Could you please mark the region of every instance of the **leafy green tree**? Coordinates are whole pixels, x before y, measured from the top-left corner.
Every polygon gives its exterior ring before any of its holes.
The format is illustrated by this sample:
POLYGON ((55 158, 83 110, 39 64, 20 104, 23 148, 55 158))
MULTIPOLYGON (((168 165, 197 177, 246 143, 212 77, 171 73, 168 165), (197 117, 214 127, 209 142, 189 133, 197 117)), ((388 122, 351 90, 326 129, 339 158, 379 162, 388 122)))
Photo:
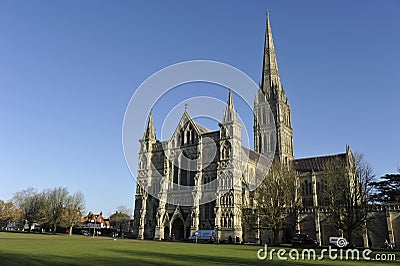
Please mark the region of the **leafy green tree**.
POLYGON ((17 210, 15 207, 15 206, 12 201, 5 202, 1 200, 0 201, 0 228, 2 228, 8 224, 8 223, 16 220, 18 211, 17 210))
POLYGON ((374 190, 374 192, 372 195, 372 199, 374 202, 385 203, 389 203, 400 204, 400 167, 398 170, 399 174, 387 174, 384 176, 380 177, 380 181, 372 182, 371 185, 374 190))

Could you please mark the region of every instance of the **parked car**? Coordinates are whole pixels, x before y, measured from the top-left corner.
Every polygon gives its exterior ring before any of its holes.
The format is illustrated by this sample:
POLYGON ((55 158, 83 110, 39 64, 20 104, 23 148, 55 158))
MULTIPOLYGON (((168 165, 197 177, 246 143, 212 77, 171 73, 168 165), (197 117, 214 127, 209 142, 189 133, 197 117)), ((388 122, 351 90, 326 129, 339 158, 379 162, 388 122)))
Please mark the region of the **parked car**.
POLYGON ((193 235, 189 237, 189 241, 194 242, 196 242, 196 238, 197 240, 197 242, 202 242, 210 243, 214 243, 216 239, 216 232, 213 230, 197 230, 193 235))
POLYGON ((41 234, 42 232, 42 228, 40 226, 36 226, 29 232, 33 233, 37 233, 41 234))
POLYGON ((87 230, 81 230, 80 233, 82 235, 89 236, 89 231, 87 230))
POLYGON ((318 242, 310 237, 309 235, 305 234, 297 234, 293 236, 291 242, 293 246, 314 246, 312 247, 318 246, 318 242))

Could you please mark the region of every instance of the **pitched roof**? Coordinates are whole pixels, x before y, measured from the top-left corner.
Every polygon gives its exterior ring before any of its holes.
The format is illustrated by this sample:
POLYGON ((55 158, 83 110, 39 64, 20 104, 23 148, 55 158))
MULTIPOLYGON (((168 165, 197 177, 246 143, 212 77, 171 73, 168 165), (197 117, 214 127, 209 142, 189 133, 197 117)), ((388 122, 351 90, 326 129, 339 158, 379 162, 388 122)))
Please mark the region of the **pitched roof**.
POLYGON ((297 159, 294 160, 295 169, 298 171, 303 172, 322 171, 325 168, 327 163, 337 159, 345 161, 346 159, 346 153, 343 153, 339 154, 323 156, 313 157, 297 159))
POLYGON ((211 130, 201 125, 196 122, 195 123, 195 124, 198 128, 201 134, 207 133, 212 131, 211 130))
POLYGON ((242 146, 242 148, 246 153, 247 154, 249 159, 253 161, 258 161, 260 156, 260 154, 244 146, 242 146))
POLYGON ((180 131, 189 124, 189 123, 193 125, 199 133, 200 134, 211 132, 212 131, 203 126, 197 123, 192 119, 186 109, 184 113, 185 114, 183 114, 179 123, 172 136, 172 138, 178 134, 180 134, 180 131))

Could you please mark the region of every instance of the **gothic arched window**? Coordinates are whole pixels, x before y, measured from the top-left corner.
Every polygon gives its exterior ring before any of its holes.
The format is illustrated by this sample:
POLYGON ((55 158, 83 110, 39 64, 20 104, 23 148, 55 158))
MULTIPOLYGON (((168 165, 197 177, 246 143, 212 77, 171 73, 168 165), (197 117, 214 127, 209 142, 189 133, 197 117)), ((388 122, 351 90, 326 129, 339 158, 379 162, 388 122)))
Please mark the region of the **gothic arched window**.
POLYGON ((225 214, 223 214, 223 227, 227 227, 227 218, 225 214))
POLYGON ((225 142, 222 149, 222 159, 228 159, 230 158, 231 146, 229 142, 225 142))
POLYGON ((180 140, 181 146, 184 145, 184 133, 185 132, 181 131, 180 136, 180 140))
POLYGON ((191 132, 191 137, 190 135, 191 141, 192 145, 194 142, 194 138, 195 138, 194 134, 194 130, 189 131, 191 132))
POLYGON ((186 132, 186 136, 185 143, 188 144, 190 143, 190 132, 188 129, 186 132))
POLYGON ((228 228, 231 228, 232 226, 232 214, 229 214, 228 217, 227 221, 228 219, 228 225, 227 223, 228 228))
POLYGON ((147 160, 146 156, 143 156, 141 160, 139 162, 139 169, 145 169, 147 164, 147 160))

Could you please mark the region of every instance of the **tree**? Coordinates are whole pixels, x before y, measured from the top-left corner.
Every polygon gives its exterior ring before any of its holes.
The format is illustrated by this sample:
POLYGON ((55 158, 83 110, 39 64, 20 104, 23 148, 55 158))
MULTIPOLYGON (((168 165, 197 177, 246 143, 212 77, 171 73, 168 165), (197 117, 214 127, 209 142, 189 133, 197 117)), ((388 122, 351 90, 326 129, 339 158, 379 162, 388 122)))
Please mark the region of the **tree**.
POLYGON ((295 222, 297 219, 298 210, 300 203, 300 199, 298 196, 298 178, 295 171, 278 162, 273 163, 261 185, 255 190, 255 205, 257 217, 256 219, 252 219, 253 221, 257 220, 257 227, 262 230, 272 230, 274 234, 274 243, 279 243, 279 231, 283 229, 284 221, 288 219, 291 221, 289 224, 291 231, 295 231, 295 222))
POLYGON ((398 170, 399 174, 387 174, 384 176, 380 177, 380 181, 372 182, 370 186, 374 189, 374 193, 372 195, 372 199, 374 202, 385 203, 389 203, 400 204, 400 167, 398 170))
POLYGON ((116 212, 110 216, 110 223, 114 228, 118 230, 121 237, 123 237, 123 231, 127 231, 129 227, 129 223, 131 210, 127 207, 125 206, 122 206, 118 207, 116 212))
POLYGON ((53 227, 53 232, 55 235, 58 226, 61 224, 63 216, 64 206, 65 208, 67 198, 69 193, 66 188, 59 187, 52 189, 48 189, 42 192, 45 203, 43 206, 44 212, 44 219, 49 225, 53 227))
POLYGON ((356 178, 360 183, 361 188, 364 196, 365 196, 365 204, 367 204, 371 203, 372 196, 373 192, 372 187, 371 185, 376 176, 375 175, 372 165, 365 160, 364 154, 360 153, 355 153, 354 156, 355 167, 356 173, 356 178))
POLYGON ((122 205, 118 207, 117 210, 118 212, 128 215, 129 217, 132 212, 132 209, 131 209, 128 207, 124 205, 122 205))
POLYGON ((371 191, 370 184, 374 177, 373 170, 370 164, 365 161, 363 154, 357 154, 347 162, 337 159, 332 160, 326 164, 322 174, 322 205, 325 207, 328 221, 335 227, 343 232, 349 241, 352 242, 354 233, 362 228, 367 221, 368 207, 371 191))
POLYGON ((0 201, 0 228, 2 228, 8 224, 10 222, 15 221, 15 220, 17 217, 17 211, 12 201, 5 202, 1 200, 0 201))
POLYGON ((82 216, 82 212, 85 207, 84 206, 84 196, 80 191, 76 192, 72 195, 68 195, 66 198, 65 202, 65 206, 62 213, 62 225, 63 225, 69 228, 69 234, 72 235, 72 230, 75 225, 79 222, 82 216))
POLYGON ((27 225, 30 232, 31 227, 34 223, 38 223, 43 221, 43 215, 45 203, 44 199, 43 194, 36 192, 33 188, 29 188, 15 193, 13 197, 13 201, 18 209, 19 211, 19 218, 24 221, 27 225))
POLYGON ((54 235, 55 234, 58 226, 63 225, 69 227, 71 232, 73 227, 80 220, 81 212, 84 207, 84 198, 82 193, 77 192, 70 196, 67 188, 59 187, 56 188, 43 190, 42 192, 36 192, 32 187, 21 191, 14 194, 13 200, 19 211, 20 219, 24 220, 30 229, 33 223, 40 223, 42 227, 46 225, 52 227, 54 235))

